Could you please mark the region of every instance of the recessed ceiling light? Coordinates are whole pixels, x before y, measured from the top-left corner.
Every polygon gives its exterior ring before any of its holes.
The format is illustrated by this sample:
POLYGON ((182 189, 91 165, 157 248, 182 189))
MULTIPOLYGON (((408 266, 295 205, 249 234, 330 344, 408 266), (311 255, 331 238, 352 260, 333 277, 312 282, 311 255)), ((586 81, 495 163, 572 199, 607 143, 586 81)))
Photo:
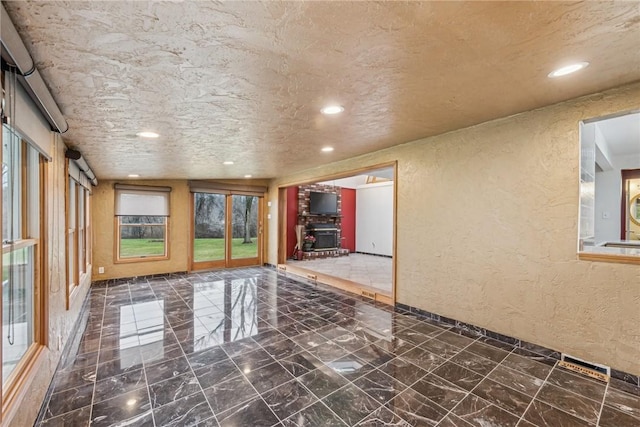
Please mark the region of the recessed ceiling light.
POLYGON ((137 174, 129 174, 128 177, 131 178, 137 178, 141 175, 137 174))
POLYGON ((157 133, 148 131, 145 131, 137 133, 137 136, 145 138, 158 138, 160 135, 157 133))
POLYGON ((249 174, 247 174, 243 176, 245 177, 243 178, 250 178, 253 176, 249 174))
POLYGON ((555 78, 563 76, 574 73, 587 67, 590 64, 587 62, 579 62, 572 64, 568 65, 555 70, 548 74, 548 78, 555 78))
POLYGON ((232 165, 235 163, 232 161, 224 161, 223 164, 226 165, 232 165))
POLYGON ((330 152, 334 151, 334 148, 332 147, 324 147, 320 150, 323 152, 330 152))
POLYGON ((331 115, 338 114, 344 111, 344 107, 343 107, 339 105, 331 105, 325 107, 321 109, 321 113, 327 115, 331 115))

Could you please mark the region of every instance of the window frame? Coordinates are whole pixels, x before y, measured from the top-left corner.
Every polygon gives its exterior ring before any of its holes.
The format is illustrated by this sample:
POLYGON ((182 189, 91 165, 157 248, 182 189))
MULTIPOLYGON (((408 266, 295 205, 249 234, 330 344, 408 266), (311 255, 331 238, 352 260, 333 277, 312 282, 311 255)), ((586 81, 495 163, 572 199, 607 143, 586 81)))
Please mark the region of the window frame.
MULTIPOLYGON (((14 171, 17 176, 10 179, 19 181, 20 189, 19 200, 14 196, 12 200, 12 217, 16 209, 13 205, 16 201, 19 205, 19 226, 20 235, 17 239, 5 241, 3 235, 3 255, 15 251, 27 248, 32 248, 31 260, 33 264, 32 277, 32 310, 33 334, 32 341, 7 378, 0 371, 0 400, 2 408, 2 420, 21 392, 28 378, 36 373, 34 368, 44 348, 48 345, 47 334, 47 305, 46 296, 48 287, 47 268, 47 252, 46 239, 48 228, 46 219, 47 213, 47 161, 38 149, 22 135, 8 125, 3 125, 9 132, 13 133, 18 143, 14 149, 19 152, 19 163, 14 171), (32 212, 30 201, 37 203, 37 212, 32 212), (37 179, 32 180, 31 172, 37 168, 37 179), (32 163, 30 154, 37 154, 33 158, 38 162, 32 163), (34 220, 36 216, 38 220, 37 225, 34 220), (36 195, 30 194, 35 189, 36 195), (38 184, 34 187, 33 181, 38 184), (34 149, 34 153, 28 151, 34 149)), ((4 362, 3 341, 0 345, 0 362, 4 362)), ((0 142, 4 149, 4 128, 0 136, 0 142)), ((16 184, 10 182, 11 187, 16 184)), ((15 217, 11 221, 15 223, 15 217)), ((4 264, 4 259, 0 263, 4 264)))
POLYGON ((70 172, 70 162, 68 158, 66 162, 67 172, 67 179, 65 195, 66 229, 65 243, 66 275, 66 309, 69 310, 82 284, 86 282, 90 274, 91 258, 90 232, 91 218, 89 214, 91 195, 90 189, 74 178, 70 172))
POLYGON ((67 311, 69 308, 71 299, 79 285, 76 274, 77 266, 77 250, 76 239, 77 217, 77 191, 78 183, 67 174, 66 207, 66 258, 67 282, 67 311))
POLYGON ((170 199, 171 187, 163 187, 115 184, 114 189, 115 202, 114 217, 114 228, 115 232, 114 241, 114 264, 161 261, 170 259, 170 199), (163 237, 164 253, 161 255, 143 255, 139 256, 123 257, 121 253, 122 231, 122 227, 163 227, 163 237), (157 215, 158 212, 152 212, 156 215, 143 215, 142 212, 122 212, 124 204, 119 198, 123 195, 130 195, 141 195, 141 197, 156 195, 156 196, 163 195, 166 199, 166 215, 157 215), (145 216, 164 219, 163 223, 126 223, 122 222, 122 217, 131 217, 133 216, 145 216))

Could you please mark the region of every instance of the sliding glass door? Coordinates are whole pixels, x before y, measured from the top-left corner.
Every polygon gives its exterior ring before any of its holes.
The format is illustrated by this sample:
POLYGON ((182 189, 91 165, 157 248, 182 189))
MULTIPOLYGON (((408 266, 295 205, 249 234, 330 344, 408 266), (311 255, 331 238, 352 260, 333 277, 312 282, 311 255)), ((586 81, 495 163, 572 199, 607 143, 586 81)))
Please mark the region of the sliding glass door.
POLYGON ((225 267, 225 259, 226 247, 225 243, 226 229, 226 196, 221 194, 205 193, 193 193, 193 245, 192 268, 196 269, 220 267, 225 267))
POLYGON ((242 194, 224 194, 209 192, 192 192, 193 221, 192 246, 192 270, 201 269, 260 265, 261 229, 262 197, 242 194))
POLYGON ((231 251, 231 260, 252 259, 257 259, 258 255, 258 243, 259 233, 258 210, 259 198, 255 196, 245 195, 231 195, 232 205, 231 228, 232 228, 231 251))

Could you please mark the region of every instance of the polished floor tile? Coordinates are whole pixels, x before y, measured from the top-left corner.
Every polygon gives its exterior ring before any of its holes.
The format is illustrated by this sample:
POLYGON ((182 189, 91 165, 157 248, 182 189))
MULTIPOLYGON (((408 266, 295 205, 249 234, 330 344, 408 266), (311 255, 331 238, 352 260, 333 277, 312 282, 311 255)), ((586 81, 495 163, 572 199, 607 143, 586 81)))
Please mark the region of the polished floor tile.
POLYGON ((265 268, 246 268, 95 283, 87 303, 87 319, 54 377, 48 399, 43 405, 37 426, 176 426, 227 427, 418 426, 464 427, 475 426, 600 426, 623 427, 640 425, 640 388, 613 379, 608 385, 556 367, 556 355, 532 345, 518 347, 426 319, 323 286, 299 282, 265 268))

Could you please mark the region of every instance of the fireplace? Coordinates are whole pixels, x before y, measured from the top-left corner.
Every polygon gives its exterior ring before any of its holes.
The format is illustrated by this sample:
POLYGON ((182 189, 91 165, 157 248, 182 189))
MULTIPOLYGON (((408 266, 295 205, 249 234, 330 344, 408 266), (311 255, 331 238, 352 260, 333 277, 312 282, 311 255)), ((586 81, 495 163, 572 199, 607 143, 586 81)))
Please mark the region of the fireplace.
POLYGON ((330 250, 338 249, 338 230, 334 224, 328 224, 312 223, 307 226, 307 232, 315 237, 316 241, 314 245, 314 251, 330 250))

